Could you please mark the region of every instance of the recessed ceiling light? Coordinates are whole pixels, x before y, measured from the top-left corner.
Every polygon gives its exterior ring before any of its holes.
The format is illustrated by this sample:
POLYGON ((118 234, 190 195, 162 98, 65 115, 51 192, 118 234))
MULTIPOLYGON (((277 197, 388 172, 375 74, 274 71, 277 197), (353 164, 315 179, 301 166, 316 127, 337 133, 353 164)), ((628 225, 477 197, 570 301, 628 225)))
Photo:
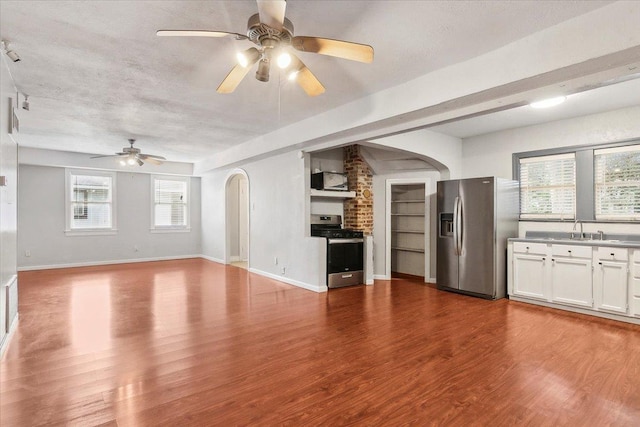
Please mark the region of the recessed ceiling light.
POLYGON ((547 108, 555 106, 565 102, 566 98, 566 96, 558 96, 560 97, 556 97, 530 103, 529 105, 534 108, 547 108))

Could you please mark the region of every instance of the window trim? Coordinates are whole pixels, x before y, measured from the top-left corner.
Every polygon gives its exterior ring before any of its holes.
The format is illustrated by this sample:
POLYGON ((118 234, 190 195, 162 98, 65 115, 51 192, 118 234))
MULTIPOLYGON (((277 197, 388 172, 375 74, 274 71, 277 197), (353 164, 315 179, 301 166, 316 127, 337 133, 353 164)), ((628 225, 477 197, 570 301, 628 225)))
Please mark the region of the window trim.
POLYGON ((191 177, 187 176, 183 176, 161 175, 155 174, 150 176, 150 233, 170 233, 191 232, 191 193, 190 189, 191 185, 191 177), (178 226, 160 226, 155 224, 155 180, 186 182, 186 195, 187 199, 186 206, 186 224, 178 226))
POLYGON ((117 199, 116 195, 117 183, 117 176, 116 172, 105 171, 89 169, 77 169, 65 168, 65 228, 64 232, 66 236, 110 235, 116 235, 118 230, 117 227, 117 199), (71 190, 72 175, 96 176, 111 177, 111 227, 91 228, 84 228, 80 229, 71 227, 71 217, 73 214, 73 209, 71 208, 72 198, 72 188, 71 190))
POLYGON ((519 182, 520 168, 520 158, 539 157, 558 154, 575 153, 576 157, 576 212, 575 219, 570 220, 535 218, 519 218, 520 222, 573 222, 577 220, 581 222, 614 223, 620 223, 639 224, 639 220, 619 220, 607 219, 595 220, 595 191, 594 168, 594 150, 628 146, 640 144, 640 138, 635 138, 629 140, 589 145, 579 145, 523 152, 513 153, 512 158, 512 178, 519 182))
MULTIPOLYGON (((576 189, 577 185, 576 166, 576 154, 572 152, 562 153, 549 155, 539 156, 523 157, 519 159, 519 175, 523 164, 543 163, 566 160, 571 160, 573 168, 573 185, 569 188, 573 189, 573 209, 571 212, 567 211, 544 213, 522 212, 522 205, 520 205, 520 219, 535 220, 545 219, 550 220, 566 221, 568 220, 573 221, 576 216, 576 205, 577 193, 576 189)), ((520 187, 519 200, 522 204, 522 189, 520 187)), ((547 186, 543 188, 549 189, 552 187, 547 186)))

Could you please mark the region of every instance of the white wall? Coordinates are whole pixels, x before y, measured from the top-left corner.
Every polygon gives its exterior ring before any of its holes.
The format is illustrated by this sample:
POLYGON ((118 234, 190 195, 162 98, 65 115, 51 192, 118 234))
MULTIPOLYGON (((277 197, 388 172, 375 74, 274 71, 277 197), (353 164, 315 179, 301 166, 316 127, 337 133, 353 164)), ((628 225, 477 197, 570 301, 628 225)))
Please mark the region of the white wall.
MULTIPOLYGON (((462 146, 462 167, 463 177, 495 176, 512 179, 512 153, 571 146, 600 144, 640 138, 640 106, 575 118, 556 121, 543 124, 507 130, 464 139, 462 146)), ((589 233, 601 230, 611 233, 640 233, 640 224, 585 223, 584 231, 589 233)), ((574 222, 540 222, 520 221, 520 237, 528 230, 571 231, 574 222)))
POLYGON ((640 137, 640 106, 628 108, 592 115, 501 131, 464 139, 462 146, 462 177, 494 176, 512 179, 512 154, 515 153, 561 147, 596 144, 628 140, 640 137))
POLYGON ((17 144, 13 136, 17 138, 17 134, 9 135, 9 114, 16 102, 16 90, 3 55, 0 61, 0 176, 6 177, 6 186, 0 187, 0 357, 8 343, 7 326, 5 322, 7 309, 6 292, 6 287, 14 280, 17 273, 16 255, 17 239, 17 144))
POLYGON ((20 186, 18 191, 19 205, 18 238, 18 265, 20 270, 39 268, 84 265, 197 256, 201 253, 200 240, 201 231, 200 220, 200 178, 191 178, 191 197, 190 232, 151 233, 151 174, 117 172, 116 203, 117 225, 118 231, 116 235, 87 236, 65 236, 65 168, 28 165, 20 164, 19 169, 20 186), (30 256, 24 256, 28 249, 30 256))
MULTIPOLYGON (((313 290, 322 291, 326 290, 324 261, 325 257, 325 239, 308 237, 305 202, 305 176, 308 171, 296 150, 287 153, 242 165, 248 176, 250 216, 249 221, 249 239, 250 243, 249 266, 251 271, 313 290)), ((202 252, 207 258, 221 262, 225 259, 225 189, 227 179, 234 169, 222 169, 206 173, 202 177, 202 252)))

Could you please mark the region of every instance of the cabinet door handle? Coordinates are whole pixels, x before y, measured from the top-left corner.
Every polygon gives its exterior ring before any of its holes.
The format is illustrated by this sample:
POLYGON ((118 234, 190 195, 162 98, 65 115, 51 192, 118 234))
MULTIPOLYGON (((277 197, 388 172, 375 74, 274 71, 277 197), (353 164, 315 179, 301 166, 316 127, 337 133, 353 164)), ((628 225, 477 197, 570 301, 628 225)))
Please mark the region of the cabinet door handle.
POLYGON ((531 249, 527 246, 526 249, 527 250, 531 249))
POLYGON ((602 265, 602 262, 597 263, 600 265, 602 265))
POLYGON ((571 253, 573 251, 569 250, 568 249, 568 253, 571 253))
POLYGON ((544 257, 542 257, 542 261, 545 261, 547 259, 544 257))
POLYGON ((609 254, 613 257, 616 255, 613 253, 609 254))

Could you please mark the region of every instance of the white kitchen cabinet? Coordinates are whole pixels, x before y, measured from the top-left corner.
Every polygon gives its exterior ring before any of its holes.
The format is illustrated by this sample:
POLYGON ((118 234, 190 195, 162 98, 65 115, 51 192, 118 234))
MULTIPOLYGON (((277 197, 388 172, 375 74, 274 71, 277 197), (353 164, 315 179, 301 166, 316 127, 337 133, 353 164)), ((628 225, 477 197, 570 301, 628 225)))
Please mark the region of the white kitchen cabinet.
POLYGON ((595 309, 626 314, 628 306, 628 288, 629 282, 628 253, 627 249, 621 248, 617 248, 599 247, 594 253, 594 293, 595 309))
POLYGON ((593 307, 593 284, 592 261, 590 258, 584 258, 557 256, 553 256, 551 260, 551 279, 552 301, 558 303, 576 305, 586 307, 593 307))
POLYGON ((513 284, 511 291, 513 295, 546 300, 548 298, 546 266, 547 256, 547 244, 515 242, 513 246, 513 278, 512 276, 513 284))
POLYGON ((634 249, 618 246, 613 247, 596 245, 567 244, 563 242, 527 241, 511 241, 508 250, 508 284, 509 297, 515 300, 531 303, 640 324, 640 249, 634 249))
POLYGON ((640 318, 640 249, 633 250, 633 256, 631 262, 631 273, 630 278, 631 282, 629 288, 629 315, 640 318))

